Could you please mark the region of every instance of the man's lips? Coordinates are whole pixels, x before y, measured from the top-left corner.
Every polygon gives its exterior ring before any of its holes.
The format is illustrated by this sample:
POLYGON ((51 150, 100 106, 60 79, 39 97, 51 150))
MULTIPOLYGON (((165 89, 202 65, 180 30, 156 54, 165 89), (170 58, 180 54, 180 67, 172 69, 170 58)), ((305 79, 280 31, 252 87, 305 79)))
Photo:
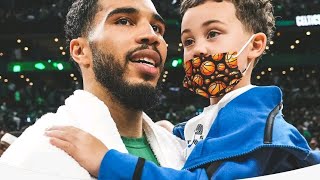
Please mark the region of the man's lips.
POLYGON ((159 67, 161 63, 161 58, 159 54, 155 51, 150 49, 145 49, 134 52, 130 57, 130 61, 134 63, 142 63, 155 67, 159 67))

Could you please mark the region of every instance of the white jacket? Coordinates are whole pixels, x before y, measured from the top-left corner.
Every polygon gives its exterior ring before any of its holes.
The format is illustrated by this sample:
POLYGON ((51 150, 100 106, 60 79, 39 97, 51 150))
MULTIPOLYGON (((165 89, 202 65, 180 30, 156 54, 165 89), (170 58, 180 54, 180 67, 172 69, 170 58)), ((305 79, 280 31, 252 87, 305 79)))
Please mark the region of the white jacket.
MULTIPOLYGON (((49 179, 92 179, 88 172, 83 168, 70 156, 62 150, 57 148, 49 143, 49 138, 44 135, 45 129, 55 125, 64 125, 77 127, 93 135, 104 143, 110 149, 115 149, 121 152, 128 153, 122 141, 117 128, 106 105, 96 97, 90 93, 82 90, 77 90, 70 97, 65 100, 65 104, 58 109, 56 113, 49 113, 40 118, 35 124, 27 129, 7 150, 0 159, 0 173, 6 171, 3 169, 15 169, 15 176, 19 175, 21 169, 21 176, 33 174, 37 176, 41 175, 47 177, 52 177, 49 179)), ((181 169, 185 161, 183 151, 185 147, 185 143, 160 126, 154 124, 152 120, 143 112, 143 128, 153 151, 161 166, 177 169, 181 169)))

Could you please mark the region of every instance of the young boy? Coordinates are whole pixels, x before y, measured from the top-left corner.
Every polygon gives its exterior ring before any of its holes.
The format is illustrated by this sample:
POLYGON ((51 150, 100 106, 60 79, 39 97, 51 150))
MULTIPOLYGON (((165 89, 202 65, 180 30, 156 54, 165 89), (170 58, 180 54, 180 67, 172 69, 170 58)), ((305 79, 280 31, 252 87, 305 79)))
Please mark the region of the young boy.
MULTIPOLYGON (((184 82, 184 86, 197 94, 210 98, 211 105, 205 108, 203 113, 187 122, 174 128, 174 134, 187 141, 188 147, 185 152, 187 159, 183 169, 179 171, 158 166, 141 158, 135 157, 105 148, 93 149, 100 146, 92 146, 76 140, 55 141, 55 139, 50 140, 53 144, 65 150, 93 174, 98 175, 99 179, 238 179, 266 175, 295 169, 320 163, 320 154, 312 151, 305 140, 294 127, 284 121, 282 114, 282 94, 279 88, 274 86, 262 87, 253 86, 250 82, 251 73, 253 68, 265 50, 266 45, 273 33, 274 25, 273 8, 269 0, 184 0, 181 5, 182 19, 181 39, 184 46, 184 55, 186 76, 184 82), (89 157, 96 151, 108 152, 104 157, 89 157), (80 155, 80 149, 89 153, 80 155)), ((54 131, 69 132, 68 134, 79 133, 78 129, 67 127, 54 127, 47 134, 52 137, 58 137, 54 131)), ((91 144, 99 144, 91 135, 90 140, 96 142, 91 144)), ((85 138, 88 134, 81 132, 85 138)))

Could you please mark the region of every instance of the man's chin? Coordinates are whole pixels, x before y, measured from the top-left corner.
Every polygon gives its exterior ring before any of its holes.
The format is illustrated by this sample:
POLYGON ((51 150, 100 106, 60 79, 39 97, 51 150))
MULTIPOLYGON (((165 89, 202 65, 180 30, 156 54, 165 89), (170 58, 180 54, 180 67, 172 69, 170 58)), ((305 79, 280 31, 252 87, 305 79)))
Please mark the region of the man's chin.
POLYGON ((151 89, 152 88, 156 89, 157 85, 157 82, 145 80, 140 80, 142 79, 135 81, 131 81, 127 83, 129 86, 136 87, 147 87, 151 89))

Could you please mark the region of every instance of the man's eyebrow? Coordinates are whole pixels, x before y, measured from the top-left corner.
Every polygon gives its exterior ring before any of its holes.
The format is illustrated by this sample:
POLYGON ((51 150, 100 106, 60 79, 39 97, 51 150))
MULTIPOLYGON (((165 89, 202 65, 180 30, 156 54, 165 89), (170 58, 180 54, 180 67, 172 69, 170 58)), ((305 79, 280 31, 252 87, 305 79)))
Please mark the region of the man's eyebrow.
POLYGON ((161 16, 157 14, 153 14, 153 18, 160 22, 161 23, 165 25, 166 25, 165 21, 164 20, 161 16))
POLYGON ((107 19, 116 14, 135 14, 139 13, 139 10, 135 9, 137 8, 127 7, 123 7, 121 8, 117 8, 111 11, 108 15, 106 19, 107 19))

